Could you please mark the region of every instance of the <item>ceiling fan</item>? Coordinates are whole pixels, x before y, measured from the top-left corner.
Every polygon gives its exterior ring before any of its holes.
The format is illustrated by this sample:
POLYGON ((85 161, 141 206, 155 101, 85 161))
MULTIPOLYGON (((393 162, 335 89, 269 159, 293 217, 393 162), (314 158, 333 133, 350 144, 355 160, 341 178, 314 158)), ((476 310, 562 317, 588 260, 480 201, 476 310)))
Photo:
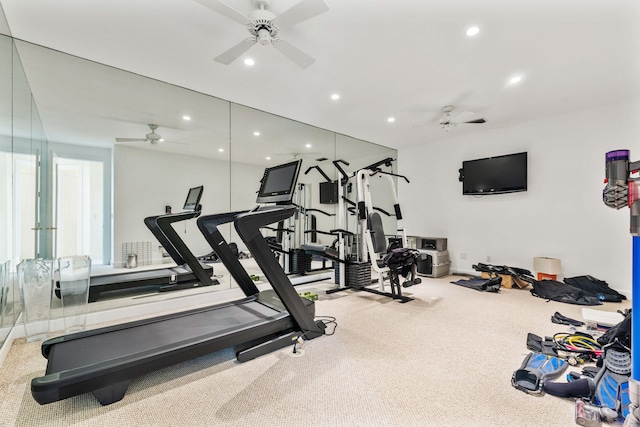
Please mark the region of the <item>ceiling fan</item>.
POLYGON ((155 132, 159 125, 153 124, 147 124, 151 132, 145 135, 145 138, 115 138, 116 142, 120 143, 137 142, 147 142, 152 145, 156 145, 160 142, 165 143, 169 143, 180 144, 182 143, 176 142, 165 141, 159 134, 155 132))
POLYGON ((454 116, 453 112, 456 108, 452 105, 446 105, 442 109, 444 116, 439 119, 439 126, 446 131, 457 126, 459 124, 479 124, 486 123, 486 120, 484 118, 480 118, 472 120, 468 120, 475 114, 472 112, 464 111, 459 113, 454 116))
POLYGON ((199 3, 247 27, 251 37, 242 41, 214 59, 217 62, 228 65, 238 58, 256 43, 264 45, 272 45, 289 59, 302 68, 308 68, 315 60, 290 43, 277 37, 280 30, 291 27, 299 23, 329 10, 328 6, 324 0, 303 0, 277 16, 269 10, 272 0, 252 0, 255 9, 246 16, 219 0, 194 0, 199 3))
POLYGON ((313 152, 297 152, 279 153, 275 153, 276 157, 277 156, 291 157, 294 161, 301 158, 305 158, 309 156, 313 156, 322 153, 315 151, 313 152))

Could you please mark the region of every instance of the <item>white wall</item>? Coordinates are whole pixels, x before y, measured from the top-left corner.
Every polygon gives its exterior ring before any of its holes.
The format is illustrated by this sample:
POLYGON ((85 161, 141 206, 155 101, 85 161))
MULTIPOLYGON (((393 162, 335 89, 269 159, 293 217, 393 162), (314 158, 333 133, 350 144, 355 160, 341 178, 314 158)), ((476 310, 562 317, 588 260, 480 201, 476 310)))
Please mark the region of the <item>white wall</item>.
MULTIPOLYGON (((181 211, 189 188, 204 184, 204 192, 201 200, 203 215, 230 211, 230 178, 229 163, 204 158, 180 155, 119 145, 114 149, 114 267, 122 266, 121 248, 123 242, 153 242, 153 248, 157 250, 158 242, 144 224, 144 218, 149 216, 163 214, 166 205, 170 205, 174 213, 181 211)), ((211 248, 199 231, 195 220, 174 224, 181 237, 196 256, 203 255, 211 252, 211 248)), ((154 255, 159 262, 160 252, 154 250, 154 255)))
POLYGON ((618 211, 605 207, 601 197, 605 168, 605 152, 617 149, 631 149, 631 161, 640 160, 640 120, 640 99, 574 113, 496 129, 478 132, 458 138, 399 150, 399 172, 410 177, 411 183, 399 182, 399 193, 405 219, 401 223, 410 235, 447 238, 453 271, 477 274, 472 265, 491 257, 491 264, 513 266, 533 270, 533 257, 540 256, 561 258, 563 277, 569 277, 588 274, 605 281, 614 289, 631 294, 632 239, 629 233, 629 209, 618 211), (528 151, 528 192, 485 196, 463 196, 458 174, 464 160, 528 151))

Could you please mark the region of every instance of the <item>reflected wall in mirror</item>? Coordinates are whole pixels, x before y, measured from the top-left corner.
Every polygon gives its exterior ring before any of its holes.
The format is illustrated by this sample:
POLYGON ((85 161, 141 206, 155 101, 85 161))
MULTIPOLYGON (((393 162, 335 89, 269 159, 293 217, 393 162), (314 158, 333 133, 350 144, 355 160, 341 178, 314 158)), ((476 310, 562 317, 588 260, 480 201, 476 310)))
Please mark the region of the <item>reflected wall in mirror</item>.
MULTIPOLYGON (((124 266, 127 258, 123 248, 132 243, 150 243, 148 263, 161 265, 170 259, 144 224, 145 217, 166 213, 169 206, 173 212, 181 211, 188 188, 203 185, 202 214, 250 209, 256 205, 256 192, 265 167, 303 159, 296 201, 305 211, 285 227, 292 229, 289 247, 296 248, 306 242, 330 246, 335 236, 319 233, 337 227, 337 204, 320 202, 320 182, 336 181, 338 174, 332 162, 342 157, 351 163, 350 171, 396 152, 366 142, 155 80, 21 41, 14 41, 26 72, 11 83, 18 94, 13 106, 4 106, 3 121, 13 115, 16 134, 8 139, 13 146, 2 151, 10 154, 10 163, 22 162, 21 182, 30 188, 31 197, 20 201, 30 213, 20 217, 31 233, 21 250, 10 254, 10 258, 18 260, 35 254, 57 256, 88 254, 94 260, 94 270, 124 266), (40 157, 43 168, 27 179, 29 168, 33 169, 35 155, 40 157), (36 187, 42 190, 41 208, 37 210, 36 187), (75 215, 82 210, 86 217, 75 215)), ((173 227, 196 256, 209 254, 212 250, 197 228, 194 220, 173 227)), ((131 298, 107 299, 106 304, 90 304, 91 311, 158 300, 155 292, 131 298)), ((223 228, 224 237, 244 248, 231 226, 223 228)), ((2 230, 16 229, 15 206, 11 218, 2 219, 2 230)), ((214 274, 225 270, 214 264, 214 274)), ((163 294, 162 299, 173 298, 172 294, 163 294)), ((220 289, 225 287, 210 287, 203 291, 220 289)), ((138 265, 144 264, 140 255, 138 265)))
POLYGON ((14 291, 13 254, 13 171, 12 108, 12 91, 13 47, 12 40, 8 37, 0 36, 0 165, 0 198, 6 201, 0 210, 0 345, 7 337, 15 320, 15 311, 14 307, 15 295, 14 291))
MULTIPOLYGON (((298 214, 281 224, 274 224, 262 231, 268 236, 275 251, 280 254, 280 261, 286 273, 308 273, 298 259, 304 260, 304 256, 301 252, 301 245, 309 243, 330 245, 334 237, 317 231, 328 231, 335 228, 335 207, 319 205, 319 184, 325 178, 309 169, 319 165, 329 165, 329 173, 335 176, 331 170, 331 162, 335 157, 335 136, 333 132, 236 104, 231 105, 231 130, 232 152, 231 160, 232 206, 234 210, 251 209, 256 203, 256 196, 265 168, 300 160, 302 164, 293 202, 300 207, 298 214)), ((307 270, 313 270, 313 266, 307 266, 307 270)), ((234 234, 233 239, 240 239, 234 234)))
POLYGON ((46 176, 43 172, 48 165, 42 154, 48 151, 48 143, 16 45, 10 37, 0 36, 0 110, 2 114, 0 118, 0 162, 4 166, 0 175, 0 191, 6 201, 0 214, 0 284, 0 341, 4 341, 8 336, 19 313, 20 306, 17 289, 15 269, 20 259, 49 256, 47 240, 51 238, 52 230, 48 229, 48 212, 44 206, 46 176))
MULTIPOLYGON (((202 202, 205 210, 220 211, 228 208, 229 170, 229 102, 79 58, 25 43, 19 43, 20 52, 27 65, 28 77, 45 121, 50 139, 55 146, 55 156, 61 159, 59 173, 65 172, 71 184, 65 194, 62 187, 55 193, 60 197, 72 194, 73 187, 90 188, 99 178, 103 184, 102 192, 85 191, 91 200, 72 198, 73 203, 95 208, 96 213, 87 219, 88 230, 71 230, 75 236, 82 234, 87 244, 71 253, 66 251, 57 255, 64 256, 87 252, 97 264, 112 264, 116 267, 124 267, 123 247, 136 242, 151 243, 149 253, 139 254, 139 266, 171 260, 144 225, 144 217, 165 213, 165 206, 172 206, 175 212, 179 211, 189 188, 199 185, 206 186, 202 202), (110 154, 113 150, 113 234, 110 229, 111 177, 110 154), (102 223, 90 223, 96 217, 102 217, 102 223), (95 240, 103 241, 103 245, 96 245, 95 240), (94 230, 105 230, 101 236, 94 230)), ((196 254, 209 253, 208 246, 198 231, 194 221, 183 224, 183 238, 196 254)), ((60 243, 69 212, 59 212, 57 222, 61 227, 57 237, 60 243)), ((57 206, 66 206, 71 202, 60 200, 57 206)))
POLYGON ((0 170, 0 198, 10 203, 3 203, 3 207, 0 211, 0 264, 13 258, 12 252, 13 208, 12 174, 13 164, 12 117, 12 65, 13 49, 12 40, 8 37, 0 36, 0 162, 2 166, 0 170))

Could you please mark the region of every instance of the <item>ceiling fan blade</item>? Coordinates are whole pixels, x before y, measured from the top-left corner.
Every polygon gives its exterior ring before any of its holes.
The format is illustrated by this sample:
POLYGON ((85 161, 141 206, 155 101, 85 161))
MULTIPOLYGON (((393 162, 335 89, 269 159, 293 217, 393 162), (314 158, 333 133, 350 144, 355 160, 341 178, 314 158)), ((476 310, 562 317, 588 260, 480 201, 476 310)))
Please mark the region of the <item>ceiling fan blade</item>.
POLYGON ((474 120, 461 122, 461 123, 474 124, 481 124, 486 122, 487 121, 483 118, 479 118, 474 120))
POLYGON ((224 3, 218 0, 194 0, 202 5, 243 25, 247 25, 251 23, 251 20, 246 16, 224 3))
POLYGON ((187 145, 189 144, 182 142, 170 141, 166 141, 162 140, 164 141, 159 141, 160 144, 166 144, 164 143, 175 144, 183 145, 187 145))
POLYGON ((242 41, 225 52, 215 58, 214 57, 214 61, 227 65, 228 65, 239 57, 243 54, 257 42, 254 38, 249 38, 242 41))
POLYGON ((280 14, 271 21, 279 27, 284 29, 289 28, 303 21, 316 16, 329 10, 328 6, 324 0, 302 0, 302 1, 280 14))
POLYGON ((299 49, 288 42, 283 40, 278 39, 274 41, 274 47, 282 53, 289 59, 296 64, 302 68, 307 68, 316 61, 314 59, 299 49))
POLYGON ((458 114, 454 115, 452 118, 452 120, 458 123, 466 122, 466 121, 472 117, 475 113, 468 111, 463 111, 458 114))
POLYGON ((116 142, 144 142, 148 140, 141 138, 115 138, 116 142))

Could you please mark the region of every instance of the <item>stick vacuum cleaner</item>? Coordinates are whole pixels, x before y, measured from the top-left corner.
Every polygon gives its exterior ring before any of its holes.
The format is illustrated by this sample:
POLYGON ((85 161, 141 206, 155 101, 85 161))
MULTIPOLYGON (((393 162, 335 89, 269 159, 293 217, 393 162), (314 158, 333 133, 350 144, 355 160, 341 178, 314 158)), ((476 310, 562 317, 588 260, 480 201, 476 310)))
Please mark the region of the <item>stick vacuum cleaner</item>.
POLYGON ((615 209, 630 208, 630 232, 632 236, 632 268, 632 346, 631 379, 629 383, 629 396, 630 400, 629 413, 625 419, 624 426, 631 427, 640 427, 640 314, 640 264, 640 178, 631 178, 632 174, 637 173, 640 169, 640 161, 630 162, 630 150, 616 150, 606 153, 606 172, 605 187, 603 191, 603 200, 606 205, 615 209))

